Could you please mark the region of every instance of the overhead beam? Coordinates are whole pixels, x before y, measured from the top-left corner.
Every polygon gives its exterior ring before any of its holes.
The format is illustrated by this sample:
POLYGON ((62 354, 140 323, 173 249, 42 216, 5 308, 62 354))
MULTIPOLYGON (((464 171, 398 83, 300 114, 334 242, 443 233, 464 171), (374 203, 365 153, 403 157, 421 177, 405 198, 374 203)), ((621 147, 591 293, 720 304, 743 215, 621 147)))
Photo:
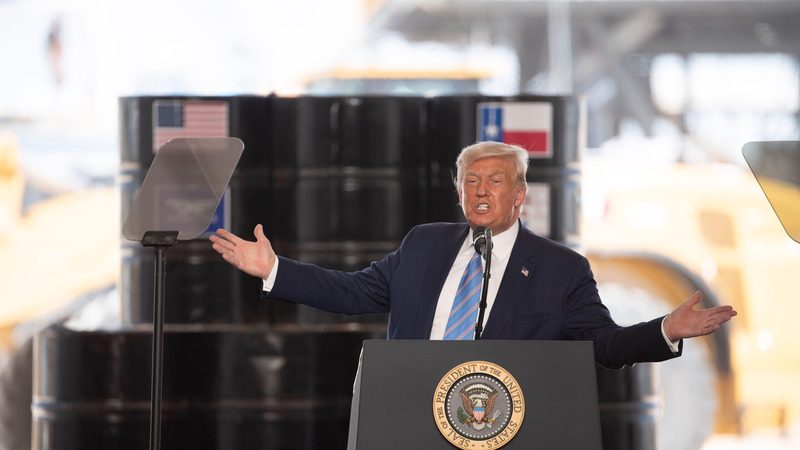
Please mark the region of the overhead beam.
POLYGON ((589 40, 596 49, 582 52, 575 63, 575 79, 577 85, 582 85, 592 79, 606 67, 616 61, 620 60, 621 56, 641 48, 658 34, 663 27, 663 20, 659 13, 652 10, 641 10, 624 19, 610 31, 606 31, 605 27, 597 20, 585 19, 580 22, 579 29, 584 29, 589 36, 589 40))
POLYGON ((583 53, 576 65, 576 91, 581 91, 591 81, 609 73, 615 80, 626 108, 647 134, 652 132, 652 124, 656 116, 650 93, 642 87, 642 81, 632 75, 624 60, 625 56, 635 51, 658 34, 663 22, 659 14, 651 10, 643 10, 632 14, 628 19, 621 21, 613 30, 607 30, 598 20, 582 20, 581 29, 586 33, 589 42, 593 44, 593 50, 583 53))

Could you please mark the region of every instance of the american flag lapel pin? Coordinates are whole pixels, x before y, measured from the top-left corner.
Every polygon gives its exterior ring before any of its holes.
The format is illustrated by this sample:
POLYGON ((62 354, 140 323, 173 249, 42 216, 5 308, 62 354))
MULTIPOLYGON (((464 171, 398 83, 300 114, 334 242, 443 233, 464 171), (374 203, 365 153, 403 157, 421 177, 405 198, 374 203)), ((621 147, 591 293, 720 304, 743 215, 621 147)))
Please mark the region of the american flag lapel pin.
POLYGON ((525 267, 523 266, 521 270, 521 274, 525 277, 527 278, 529 275, 529 270, 525 267))

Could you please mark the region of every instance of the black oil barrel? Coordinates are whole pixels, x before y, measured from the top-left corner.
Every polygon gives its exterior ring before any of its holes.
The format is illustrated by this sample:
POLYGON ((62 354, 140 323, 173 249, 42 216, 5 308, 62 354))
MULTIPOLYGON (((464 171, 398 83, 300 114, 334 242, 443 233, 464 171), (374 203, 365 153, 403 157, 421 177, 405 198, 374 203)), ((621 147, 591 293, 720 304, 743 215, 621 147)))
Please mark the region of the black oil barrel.
POLYGON ((580 202, 580 108, 577 99, 567 96, 547 96, 521 95, 505 97, 479 96, 449 96, 430 98, 429 103, 429 145, 431 157, 430 200, 432 213, 430 220, 437 221, 463 220, 453 182, 455 175, 455 161, 462 148, 479 140, 492 140, 521 145, 529 151, 530 162, 527 174, 528 194, 522 213, 522 221, 536 233, 571 246, 578 246, 580 202))
MULTIPOLYGON (((221 203, 220 213, 212 227, 223 226, 242 236, 251 236, 255 224, 262 223, 269 230, 270 178, 268 167, 270 157, 271 113, 269 97, 170 97, 126 97, 120 99, 121 145, 121 163, 120 180, 122 216, 123 221, 158 149, 168 138, 183 136, 233 136, 244 140, 246 147, 221 203)), ((206 239, 179 243, 167 252, 169 271, 165 285, 170 298, 165 307, 165 322, 170 323, 200 323, 262 321, 266 316, 269 307, 253 300, 261 289, 259 281, 236 270, 226 263, 214 252, 206 239)), ((122 246, 121 274, 123 313, 128 323, 152 323, 153 267, 153 250, 123 239, 122 246)))
MULTIPOLYGON (((417 97, 357 96, 275 98, 274 115, 284 133, 275 135, 273 170, 273 203, 271 207, 275 228, 270 230, 273 246, 279 254, 332 269, 359 270, 395 249, 408 231, 414 226, 427 221, 428 157, 426 153, 427 100, 417 97)), ((385 315, 352 317, 339 316, 298 306, 275 304, 271 317, 279 322, 385 322, 385 315)))
POLYGON ((408 97, 300 97, 277 99, 275 109, 279 111, 281 124, 287 131, 276 136, 274 174, 274 215, 282 218, 271 234, 277 246, 286 245, 292 250, 301 243, 370 242, 398 243, 411 227, 426 220, 427 159, 425 153, 425 99, 408 97))
POLYGON ((613 370, 596 366, 603 448, 618 450, 655 450, 657 446, 657 427, 659 408, 655 376, 656 366, 649 362, 621 369, 613 370))
MULTIPOLYGON (((223 450, 253 448, 273 448, 285 450, 314 450, 322 448, 344 448, 347 440, 350 398, 361 343, 364 339, 383 338, 385 331, 380 327, 355 331, 345 325, 261 327, 250 325, 168 325, 165 333, 162 417, 162 449, 223 450)), ((39 333, 34 344, 33 418, 32 449, 37 450, 79 450, 97 448, 142 450, 147 448, 149 437, 150 362, 151 332, 145 327, 109 332, 76 332, 58 326, 39 333)))

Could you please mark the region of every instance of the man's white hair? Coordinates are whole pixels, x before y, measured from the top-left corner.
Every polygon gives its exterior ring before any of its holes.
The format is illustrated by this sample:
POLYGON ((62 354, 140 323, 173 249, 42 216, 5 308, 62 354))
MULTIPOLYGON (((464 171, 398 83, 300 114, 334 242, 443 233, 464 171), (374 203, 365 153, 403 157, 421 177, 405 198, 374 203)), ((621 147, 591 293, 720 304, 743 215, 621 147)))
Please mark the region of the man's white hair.
POLYGON ((473 144, 462 149, 456 161, 457 174, 454 182, 457 188, 460 192, 463 181, 465 168, 478 160, 489 157, 497 157, 506 158, 513 161, 516 169, 516 173, 515 180, 517 184, 526 187, 526 174, 528 166, 528 152, 520 146, 491 141, 485 141, 473 144))

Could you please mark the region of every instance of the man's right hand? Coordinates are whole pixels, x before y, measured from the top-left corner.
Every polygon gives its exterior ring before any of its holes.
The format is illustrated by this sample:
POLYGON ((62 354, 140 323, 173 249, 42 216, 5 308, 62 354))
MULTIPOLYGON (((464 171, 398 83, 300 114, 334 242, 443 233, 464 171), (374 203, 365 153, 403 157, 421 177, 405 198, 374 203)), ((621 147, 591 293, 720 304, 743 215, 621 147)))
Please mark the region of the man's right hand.
POLYGON ((244 240, 224 229, 219 229, 209 238, 212 243, 212 247, 230 264, 250 275, 263 279, 267 278, 275 264, 276 255, 263 231, 263 227, 260 223, 254 228, 255 242, 244 240))

